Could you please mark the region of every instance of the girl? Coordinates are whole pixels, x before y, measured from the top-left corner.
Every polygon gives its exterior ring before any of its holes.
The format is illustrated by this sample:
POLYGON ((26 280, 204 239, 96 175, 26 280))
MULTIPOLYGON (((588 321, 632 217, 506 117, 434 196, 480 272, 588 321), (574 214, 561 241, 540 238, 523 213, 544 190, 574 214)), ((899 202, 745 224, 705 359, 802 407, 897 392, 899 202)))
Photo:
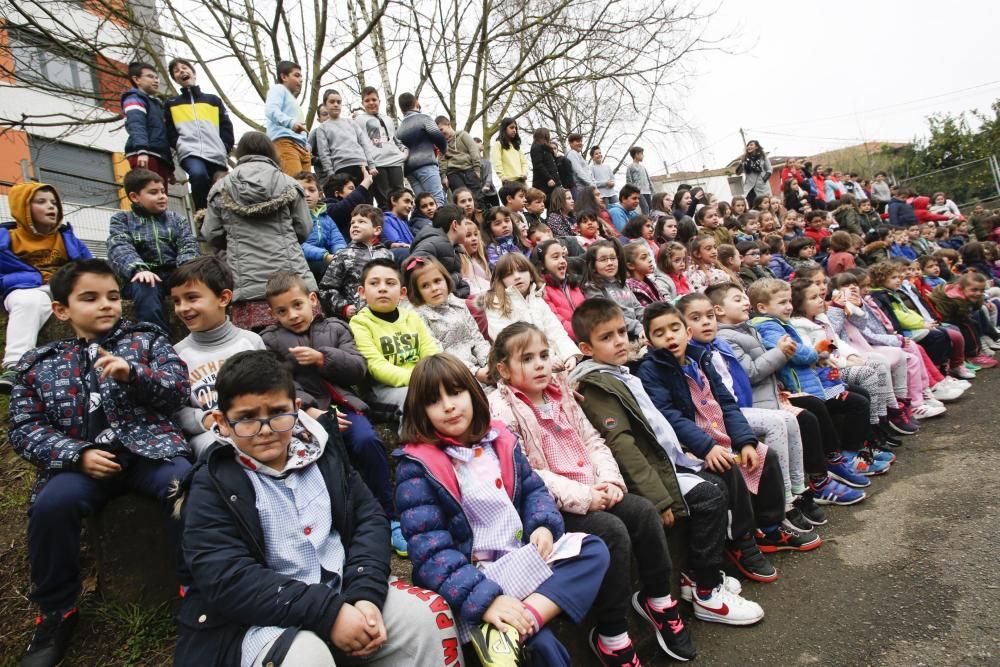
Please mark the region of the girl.
POLYGON ((855 245, 851 234, 845 231, 838 230, 831 235, 830 240, 830 244, 831 252, 827 261, 827 274, 831 277, 856 266, 853 250, 855 245))
POLYGON ((545 221, 555 237, 570 235, 575 222, 573 214, 574 204, 572 193, 568 190, 561 187, 557 187, 552 190, 549 198, 547 215, 545 221))
POLYGON ((673 242, 677 240, 678 232, 677 222, 671 215, 659 216, 655 224, 654 233, 654 242, 660 247, 673 242))
POLYGON ((687 251, 684 245, 676 242, 672 242, 661 247, 660 251, 657 256, 657 266, 661 272, 672 285, 672 292, 679 297, 692 291, 686 277, 687 263, 687 251))
POLYGON ((672 218, 670 211, 672 202, 668 194, 664 192, 658 192, 653 194, 651 202, 651 208, 649 216, 653 222, 654 226, 658 226, 659 221, 667 217, 672 218))
POLYGON ((417 313, 423 318, 440 349, 447 350, 464 363, 483 385, 489 381, 488 360, 490 346, 481 333, 465 302, 453 294, 454 284, 448 271, 433 257, 416 256, 406 264, 406 281, 408 298, 417 313))
POLYGON ((734 245, 727 244, 723 244, 719 246, 718 255, 718 260, 723 268, 725 270, 731 274, 731 280, 734 284, 746 286, 743 282, 739 275, 742 265, 742 257, 739 251, 734 245))
POLYGON ((669 284, 669 280, 659 284, 654 280, 655 266, 652 254, 646 244, 639 241, 635 241, 626 245, 623 252, 625 265, 628 272, 627 285, 643 308, 653 302, 662 301, 672 302, 674 295, 670 293, 661 293, 660 288, 661 284, 669 284))
POLYGON ((691 291, 703 292, 710 285, 732 281, 729 275, 718 262, 718 243, 712 235, 702 234, 692 238, 688 245, 688 253, 690 264, 685 273, 686 278, 691 291))
POLYGON ((462 267, 462 276, 470 286, 470 295, 479 294, 489 289, 492 272, 486 257, 480 234, 480 227, 474 221, 466 219, 462 222, 465 229, 465 236, 463 242, 466 257, 462 267))
MULTIPOLYGON (((760 212, 756 219, 756 226, 761 236, 775 232, 778 228, 777 220, 773 214, 768 211, 766 212, 760 212)), ((749 218, 744 225, 744 229, 749 230, 754 224, 754 218, 749 218)), ((790 216, 793 223, 797 216, 790 216)))
POLYGON ((670 597, 670 557, 659 512, 650 500, 628 492, 613 454, 576 402, 564 377, 553 375, 545 335, 531 324, 517 322, 506 329, 497 339, 489 363, 499 386, 489 399, 491 415, 520 437, 527 460, 545 484, 560 509, 567 529, 593 534, 608 543, 612 562, 594 603, 596 626, 589 641, 603 664, 636 664, 635 651, 628 633, 628 611, 630 604, 653 627, 662 650, 675 659, 685 661, 695 657, 695 651, 679 614, 677 602, 670 597), (632 595, 630 577, 633 550, 637 558, 643 592, 632 595), (615 662, 603 659, 604 655, 614 656, 615 662))
POLYGON ((738 218, 745 213, 746 213, 749 207, 746 198, 742 196, 736 196, 731 199, 732 215, 738 218))
POLYGON ((426 192, 418 192, 415 196, 415 208, 409 221, 411 229, 415 234, 425 227, 431 225, 438 206, 433 194, 426 192))
POLYGON ((793 238, 787 245, 786 258, 793 269, 797 271, 801 268, 812 267, 818 265, 814 258, 816 254, 816 242, 812 238, 805 236, 793 238))
POLYGON ((531 262, 521 254, 511 253, 500 259, 494 272, 490 289, 483 295, 483 306, 487 319, 489 337, 495 340, 501 331, 514 322, 525 321, 535 324, 544 332, 552 345, 554 355, 559 362, 559 370, 574 367, 581 353, 543 297, 545 282, 531 262))
POLYGON ((607 210, 607 207, 597 188, 585 187, 579 190, 577 199, 574 208, 577 213, 578 222, 583 211, 591 211, 596 214, 599 225, 599 234, 605 238, 618 238, 619 234, 613 223, 607 210))
POLYGON ((476 209, 476 201, 472 192, 469 188, 463 186, 453 191, 452 195, 454 204, 458 206, 462 209, 466 219, 481 223, 482 219, 482 213, 476 209))
POLYGON ((522 641, 538 664, 571 667, 569 654, 545 625, 562 612, 579 624, 595 599, 609 562, 608 550, 600 539, 579 533, 564 534, 564 523, 542 479, 532 471, 516 437, 501 422, 490 420, 488 399, 464 363, 445 352, 422 359, 413 370, 405 406, 406 419, 401 438, 405 444, 398 455, 396 498, 405 537, 409 540, 414 582, 440 594, 455 612, 461 642, 471 641, 483 664, 506 658, 505 664, 516 664, 522 641))
POLYGON ((520 151, 521 143, 516 120, 508 117, 501 121, 498 139, 490 149, 490 161, 500 183, 504 183, 508 181, 518 181, 526 184, 528 173, 528 162, 524 154, 520 151))
POLYGON ((659 247, 654 238, 654 233, 653 224, 648 217, 640 214, 628 220, 622 232, 622 236, 627 239, 626 243, 633 241, 641 241, 651 250, 651 257, 655 257, 658 251, 659 247))
POLYGON ((523 255, 528 251, 520 228, 514 224, 511 210, 505 206, 491 208, 487 213, 484 221, 481 227, 482 237, 486 245, 485 250, 488 262, 491 267, 495 266, 501 256, 513 252, 523 255))
POLYGON ((583 289, 586 298, 604 297, 613 301, 621 307, 624 313, 629 339, 643 343, 644 339, 642 320, 643 307, 626 284, 627 271, 621 244, 613 240, 604 240, 593 244, 586 250, 583 289))
POLYGON ((579 287, 579 278, 569 272, 568 250, 559 239, 549 239, 541 243, 532 253, 532 261, 545 280, 543 298, 556 316, 571 339, 576 340, 571 324, 572 315, 577 306, 586 299, 579 287))
POLYGON ((349 117, 341 117, 342 99, 339 92, 328 88, 323 95, 323 103, 329 115, 328 119, 319 126, 316 136, 319 158, 324 172, 331 175, 341 172, 350 174, 356 183, 360 183, 369 171, 373 177, 378 174, 374 166, 375 156, 372 145, 363 129, 349 117))
POLYGON ((577 229, 577 240, 582 249, 586 249, 592 244, 599 240, 600 220, 597 213, 589 208, 585 210, 580 210, 576 219, 577 229))
POLYGON ((559 184, 560 177, 555 154, 550 145, 551 139, 549 130, 545 128, 536 128, 533 135, 533 142, 529 151, 532 165, 532 187, 543 191, 548 198, 559 184))
POLYGON ((770 212, 771 209, 770 206, 771 197, 768 195, 757 198, 752 205, 754 210, 761 212, 770 212))

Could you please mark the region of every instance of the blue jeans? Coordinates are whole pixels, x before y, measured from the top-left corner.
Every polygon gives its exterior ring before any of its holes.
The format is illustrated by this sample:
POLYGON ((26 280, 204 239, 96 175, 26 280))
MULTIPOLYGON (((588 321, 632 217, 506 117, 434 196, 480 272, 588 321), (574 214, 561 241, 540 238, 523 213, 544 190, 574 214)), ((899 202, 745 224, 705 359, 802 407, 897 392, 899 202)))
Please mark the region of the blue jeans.
POLYGON ((407 172, 406 176, 416 193, 423 192, 428 192, 433 196, 439 207, 445 205, 446 201, 440 176, 440 170, 437 164, 422 166, 407 172))
POLYGON ((145 322, 155 324, 168 334, 169 330, 163 310, 165 298, 167 294, 166 284, 169 273, 159 274, 162 280, 153 286, 139 282, 131 282, 126 285, 124 290, 126 297, 133 299, 136 317, 139 322, 145 322))
POLYGON ((393 488, 390 480, 389 465, 383 444, 367 417, 359 413, 345 413, 352 425, 342 433, 345 443, 348 447, 351 463, 384 510, 388 518, 392 520, 396 518, 393 501, 393 488))
POLYGON ((207 207, 207 196, 213 184, 215 173, 228 171, 226 167, 210 162, 198 157, 191 156, 181 160, 181 167, 188 175, 193 199, 196 211, 207 207))

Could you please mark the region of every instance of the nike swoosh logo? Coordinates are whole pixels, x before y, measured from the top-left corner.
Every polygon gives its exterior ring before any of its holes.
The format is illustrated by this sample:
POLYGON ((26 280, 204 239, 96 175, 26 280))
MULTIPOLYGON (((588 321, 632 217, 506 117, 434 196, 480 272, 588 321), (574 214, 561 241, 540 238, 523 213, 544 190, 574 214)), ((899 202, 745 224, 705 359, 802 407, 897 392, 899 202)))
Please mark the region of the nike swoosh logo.
POLYGON ((699 606, 700 606, 707 611, 720 615, 724 616, 728 615, 729 611, 728 605, 724 603, 719 607, 714 609, 705 605, 702 601, 699 600, 699 606))

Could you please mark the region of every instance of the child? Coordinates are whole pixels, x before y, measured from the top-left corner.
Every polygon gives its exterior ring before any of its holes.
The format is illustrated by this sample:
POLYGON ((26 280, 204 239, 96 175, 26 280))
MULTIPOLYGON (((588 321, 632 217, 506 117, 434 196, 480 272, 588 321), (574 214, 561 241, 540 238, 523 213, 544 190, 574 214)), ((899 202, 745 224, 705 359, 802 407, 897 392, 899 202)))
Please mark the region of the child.
POLYGON ((545 624, 563 612, 578 625, 594 600, 608 565, 608 550, 600 539, 579 533, 564 534, 563 521, 544 483, 531 468, 518 440, 500 421, 491 421, 487 399, 481 387, 463 363, 447 353, 424 358, 414 370, 406 405, 406 423, 397 474, 396 502, 401 513, 404 534, 412 546, 413 582, 437 591, 456 611, 460 641, 471 641, 483 664, 517 664, 521 641, 538 664, 570 667, 569 655, 545 624))
POLYGON ((708 286, 721 283, 731 282, 732 278, 722 267, 718 261, 718 243, 712 235, 700 234, 690 240, 688 244, 688 255, 690 259, 690 265, 687 269, 685 275, 692 291, 703 292, 708 286))
MULTIPOLYGON (((787 262, 796 273, 800 268, 818 266, 820 265, 814 259, 817 253, 817 245, 815 240, 805 236, 794 239, 787 244, 787 262)), ((785 278, 786 281, 791 278, 785 278)))
POLYGON ((321 280, 334 256, 337 252, 346 247, 347 243, 334 221, 327 211, 328 205, 320 200, 320 191, 314 173, 302 171, 294 177, 304 191, 306 202, 310 209, 313 224, 310 233, 301 246, 310 269, 317 282, 321 280))
POLYGON ((479 227, 473 220, 464 219, 463 224, 465 234, 462 244, 466 256, 462 268, 462 277, 469 286, 470 296, 475 296, 489 289, 492 271, 486 258, 479 227))
POLYGON ((982 328, 972 315, 981 307, 984 293, 988 283, 986 277, 974 270, 962 274, 955 284, 941 284, 934 288, 930 295, 930 301, 941 316, 943 321, 959 328, 965 341, 965 352, 970 362, 982 368, 990 368, 997 365, 997 361, 983 354, 980 346, 982 328))
POLYGON ((527 249, 520 231, 514 224, 511 211, 503 207, 493 207, 486 214, 481 230, 486 247, 485 248, 487 259, 491 267, 495 267, 499 258, 508 253, 513 252, 525 254, 527 249))
POLYGON ((410 249, 411 256, 435 257, 450 274, 454 285, 454 293, 460 298, 467 298, 470 294, 470 287, 462 277, 465 252, 462 246, 466 238, 464 213, 457 205, 444 205, 436 211, 432 224, 421 229, 417 234, 410 249))
POLYGON ((702 233, 714 238, 717 246, 725 244, 733 245, 734 241, 732 233, 721 224, 721 218, 716 207, 710 205, 699 208, 695 214, 695 222, 702 229, 702 233))
POLYGON ((371 391, 379 410, 387 412, 393 417, 400 417, 412 371, 419 360, 440 351, 437 344, 421 317, 410 308, 399 308, 399 302, 406 294, 406 288, 402 286, 399 270, 391 258, 377 258, 366 264, 361 274, 361 284, 358 289, 359 297, 368 303, 349 323, 358 349, 367 362, 369 374, 373 381, 371 391))
POLYGON ((868 199, 862 199, 858 204, 858 213, 859 217, 858 222, 864 232, 860 236, 865 236, 883 224, 882 220, 878 212, 874 209, 874 205, 872 201, 868 199))
POLYGON ((351 174, 339 173, 328 176, 319 182, 321 186, 326 206, 326 212, 335 224, 342 237, 347 239, 351 219, 354 208, 362 204, 372 204, 372 198, 369 189, 372 185, 372 176, 366 171, 362 179, 357 181, 351 174))
POLYGON ((382 509, 349 463, 333 415, 313 412, 317 419, 301 409, 290 370, 268 351, 246 351, 233 356, 218 374, 219 407, 213 413, 218 434, 206 460, 181 488, 184 552, 193 580, 181 602, 176 660, 178 664, 305 665, 327 667, 361 660, 372 665, 456 664, 458 651, 453 616, 444 600, 390 577, 387 521, 382 509))
POLYGON ((587 298, 598 297, 608 298, 618 304, 625 314, 630 338, 641 348, 644 344, 644 336, 641 322, 643 307, 626 283, 627 269, 621 244, 616 240, 602 240, 588 247, 585 257, 582 291, 587 298))
POLYGON ((186 370, 163 332, 153 324, 122 321, 119 287, 111 266, 101 260, 85 259, 67 263, 50 277, 54 316, 72 326, 74 338, 53 342, 28 352, 19 362, 11 397, 9 439, 14 451, 39 469, 30 494, 27 539, 32 585, 30 600, 39 607, 38 621, 23 664, 55 665, 61 663, 78 620, 75 601, 80 589, 80 531, 82 518, 95 515, 110 499, 132 490, 161 501, 172 547, 178 547, 178 522, 170 520, 170 490, 189 470, 187 443, 170 417, 187 401, 189 387, 186 370))
POLYGON ((823 211, 813 211, 805 216, 806 222, 806 228, 804 236, 813 240, 814 244, 815 250, 819 252, 821 239, 828 238, 831 234, 828 225, 827 212, 823 211))
POLYGON ((574 210, 574 202, 572 192, 562 187, 556 187, 549 198, 549 202, 545 221, 555 236, 569 236, 576 222, 573 214, 574 210))
POLYGON ((173 305, 175 315, 191 333, 175 345, 176 353, 186 365, 191 389, 187 404, 175 416, 188 439, 195 456, 200 457, 214 440, 215 434, 210 432, 213 422, 212 412, 217 406, 217 396, 214 388, 218 371, 228 358, 241 351, 266 349, 259 334, 236 327, 227 317, 226 312, 232 298, 234 280, 229 268, 215 255, 195 259, 181 266, 171 274, 166 283, 173 305))
POLYGON ((163 103, 157 94, 159 90, 159 77, 154 65, 144 62, 130 62, 127 72, 130 88, 121 95, 122 113, 125 118, 125 129, 128 136, 124 152, 131 168, 147 169, 159 175, 165 184, 173 178, 174 165, 172 159, 163 103))
POLYGON ((657 256, 657 266, 662 274, 670 283, 671 290, 676 297, 689 293, 691 289, 686 277, 687 265, 687 250, 684 245, 678 242, 671 242, 662 246, 657 256))
POLYGON ((376 158, 374 147, 359 124, 349 117, 342 117, 342 99, 339 91, 328 89, 323 92, 323 103, 328 113, 328 119, 321 124, 316 133, 318 156, 325 174, 349 173, 357 182, 367 173, 377 174, 374 164, 376 158))
POLYGON ((413 208, 413 193, 406 189, 397 189, 389 192, 390 210, 384 214, 383 229, 381 240, 392 252, 397 261, 402 261, 409 253, 414 237, 408 222, 409 215, 413 208))
POLYGON ((482 217, 481 211, 477 207, 477 202, 471 190, 467 187, 460 187, 452 191, 452 202, 462 210, 466 220, 481 221, 482 217))
POLYGON ((571 324, 572 312, 586 298, 580 289, 578 276, 570 272, 567 247, 558 239, 551 239, 540 243, 532 253, 532 262, 545 281, 543 296, 546 303, 559 320, 567 334, 575 340, 571 324))
POLYGON ((768 236, 764 239, 768 246, 770 257, 768 265, 774 277, 781 280, 789 280, 794 273, 795 270, 785 257, 786 247, 785 240, 779 235, 773 234, 768 236))
POLYGON ((653 262, 653 254, 647 244, 642 239, 627 244, 623 251, 623 258, 627 272, 626 285, 632 292, 641 307, 647 306, 651 303, 659 301, 672 301, 673 294, 661 294, 659 287, 653 277, 655 273, 655 266, 653 262))
POLYGON ((594 534, 607 544, 612 561, 595 601, 596 628, 591 632, 590 645, 604 665, 636 664, 636 652, 627 630, 629 602, 641 617, 652 625, 660 647, 672 658, 683 661, 695 658, 695 651, 679 613, 677 601, 670 599, 670 557, 660 513, 649 499, 628 492, 615 459, 574 398, 563 376, 553 376, 548 342, 540 330, 531 324, 519 322, 507 327, 496 339, 490 365, 498 381, 498 389, 489 396, 491 414, 519 437, 527 459, 543 481, 561 511, 566 529, 594 534), (632 595, 629 581, 633 551, 636 557, 643 590, 632 595))
POLYGON ((8 315, 5 347, 0 378, 0 392, 9 393, 16 377, 14 369, 24 353, 36 346, 38 334, 52 313, 52 294, 48 282, 57 269, 70 261, 92 258, 91 252, 63 219, 62 200, 54 187, 40 183, 23 183, 12 186, 8 195, 9 208, 15 223, 0 225, 0 277, 3 289, 3 305, 8 315))
POLYGON ((535 223, 543 221, 546 207, 547 196, 545 191, 537 188, 528 188, 525 197, 525 202, 524 215, 530 227, 535 223))
POLYGON ((432 223, 438 208, 437 202, 432 193, 424 192, 418 192, 415 196, 415 207, 410 224, 411 230, 416 234, 425 227, 430 226, 432 223))
POLYGON ((351 320, 363 306, 361 293, 362 273, 367 264, 377 259, 392 259, 392 254, 380 241, 383 223, 383 212, 372 205, 363 204, 356 207, 353 213, 349 233, 350 241, 347 247, 335 255, 328 267, 320 283, 320 296, 325 312, 340 317, 345 320, 351 320))
MULTIPOLYGON (((688 517, 687 526, 690 570, 681 573, 681 596, 692 603, 696 617, 705 621, 734 625, 751 625, 763 618, 764 612, 759 605, 740 596, 740 582, 720 570, 725 548, 729 510, 723 479, 705 469, 701 461, 684 451, 672 426, 655 407, 642 382, 624 365, 628 356, 628 338, 623 314, 616 304, 604 298, 588 299, 574 314, 573 328, 590 359, 583 361, 569 377, 584 399, 579 405, 612 452, 629 491, 653 502, 666 529, 673 528, 677 518, 688 517)), ((737 557, 744 568, 772 581, 778 576, 751 539, 746 541, 737 557)))
POLYGON ((635 241, 640 242, 647 246, 650 251, 650 257, 654 257, 659 250, 659 246, 654 239, 654 227, 652 222, 646 215, 637 215, 629 220, 623 229, 621 242, 625 244, 635 241))
POLYGON ((514 322, 524 321, 534 324, 546 334, 560 370, 574 366, 581 353, 543 297, 545 282, 533 264, 522 255, 514 252, 500 259, 494 272, 490 290, 483 295, 483 308, 487 317, 489 337, 493 339, 504 329, 514 322))
POLYGON ((600 240, 599 232, 600 226, 600 219, 596 212, 589 210, 581 210, 577 212, 577 220, 576 230, 578 233, 576 239, 580 246, 585 250, 594 243, 600 240))
POLYGON ((740 265, 738 275, 745 286, 749 286, 753 282, 759 279, 769 277, 774 277, 769 268, 762 264, 762 251, 759 242, 753 241, 744 241, 737 244, 736 248, 740 256, 740 265))
POLYGON ((519 182, 504 182, 498 194, 501 202, 501 208, 505 208, 509 211, 508 215, 514 228, 521 231, 522 240, 527 228, 527 221, 524 215, 526 189, 523 183, 519 182))
POLYGON ((852 251, 854 246, 851 235, 848 232, 839 230, 830 236, 830 246, 832 251, 827 259, 826 274, 831 277, 856 266, 854 254, 852 251))
POLYGON ((407 294, 410 303, 426 323, 439 348, 445 350, 462 360, 481 383, 486 384, 489 379, 488 358, 491 346, 483 336, 465 301, 452 294, 453 285, 450 275, 438 261, 431 257, 414 257, 405 265, 407 294))
POLYGON ((388 463, 383 444, 365 414, 369 406, 351 391, 350 386, 363 383, 367 369, 366 361, 357 349, 349 329, 342 321, 314 316, 319 303, 316 294, 309 291, 297 275, 280 271, 270 278, 267 285, 267 301, 278 324, 262 330, 261 337, 267 348, 291 365, 298 396, 305 405, 326 412, 332 407, 341 421, 342 435, 348 447, 352 464, 358 471, 391 522, 393 548, 402 558, 407 555, 406 544, 395 517, 388 463))

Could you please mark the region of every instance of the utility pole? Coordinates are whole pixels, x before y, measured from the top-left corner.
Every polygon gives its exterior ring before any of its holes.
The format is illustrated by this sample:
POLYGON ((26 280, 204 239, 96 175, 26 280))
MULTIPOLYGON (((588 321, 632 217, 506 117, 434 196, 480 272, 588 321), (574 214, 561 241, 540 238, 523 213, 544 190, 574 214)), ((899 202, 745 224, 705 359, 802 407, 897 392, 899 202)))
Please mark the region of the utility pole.
POLYGON ((744 149, 746 147, 747 141, 745 137, 744 129, 740 127, 739 131, 743 144, 744 149))

